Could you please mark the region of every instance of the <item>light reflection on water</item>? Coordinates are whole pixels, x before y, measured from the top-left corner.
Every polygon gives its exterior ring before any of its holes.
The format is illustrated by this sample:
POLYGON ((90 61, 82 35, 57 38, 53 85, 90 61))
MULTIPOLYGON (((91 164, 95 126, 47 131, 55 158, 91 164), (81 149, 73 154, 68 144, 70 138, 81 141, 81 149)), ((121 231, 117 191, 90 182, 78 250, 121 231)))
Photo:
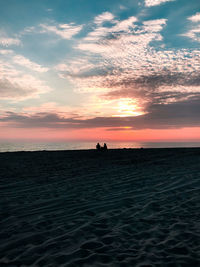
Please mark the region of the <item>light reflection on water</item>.
MULTIPOLYGON (((95 149, 96 143, 94 142, 66 142, 60 143, 62 142, 56 143, 26 143, 28 142, 23 143, 19 143, 15 142, 17 143, 0 143, 0 152, 4 152, 25 151, 32 151, 53 150, 69 150, 90 149, 95 149)), ((200 147, 200 142, 107 142, 108 149, 109 148, 142 148, 140 147, 147 148, 157 148, 178 147, 200 147)), ((103 142, 99 144, 103 145, 103 142)))

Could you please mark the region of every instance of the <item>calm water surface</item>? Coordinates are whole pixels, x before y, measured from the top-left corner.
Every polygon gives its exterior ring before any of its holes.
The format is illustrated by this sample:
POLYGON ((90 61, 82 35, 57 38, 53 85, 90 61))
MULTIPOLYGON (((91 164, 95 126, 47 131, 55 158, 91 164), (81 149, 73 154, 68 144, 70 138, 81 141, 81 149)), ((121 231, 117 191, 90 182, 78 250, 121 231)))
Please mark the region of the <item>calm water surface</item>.
MULTIPOLYGON (((90 149, 94 149, 97 143, 93 142, 79 142, 47 143, 30 143, 24 142, 26 143, 0 143, 0 152, 4 152, 25 151, 36 151, 49 150, 47 151, 56 150, 69 150, 90 149)), ((200 142, 107 142, 108 148, 142 148, 140 147, 147 148, 159 148, 180 147, 200 147, 200 142)))

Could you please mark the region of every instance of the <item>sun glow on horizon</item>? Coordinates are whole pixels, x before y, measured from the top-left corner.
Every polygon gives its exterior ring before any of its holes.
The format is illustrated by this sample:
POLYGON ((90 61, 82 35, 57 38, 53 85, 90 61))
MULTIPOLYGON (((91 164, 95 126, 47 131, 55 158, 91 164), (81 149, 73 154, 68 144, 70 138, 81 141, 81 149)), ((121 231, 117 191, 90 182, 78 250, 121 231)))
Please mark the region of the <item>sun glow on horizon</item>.
POLYGON ((117 109, 117 114, 112 115, 112 117, 122 117, 139 116, 145 114, 142 110, 142 109, 139 105, 138 101, 130 98, 122 98, 118 101, 117 106, 115 109, 117 109))

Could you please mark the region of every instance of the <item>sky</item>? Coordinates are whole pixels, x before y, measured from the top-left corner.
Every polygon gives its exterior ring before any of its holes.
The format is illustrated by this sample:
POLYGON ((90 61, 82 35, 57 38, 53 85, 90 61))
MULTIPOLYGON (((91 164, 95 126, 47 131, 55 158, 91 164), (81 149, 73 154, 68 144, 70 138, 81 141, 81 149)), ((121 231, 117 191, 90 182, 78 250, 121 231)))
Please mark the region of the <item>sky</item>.
POLYGON ((22 0, 0 0, 0 141, 13 140, 17 141, 32 140, 60 141, 67 140, 90 140, 105 141, 109 140, 132 141, 200 141, 200 0, 104 0, 100 1, 84 0, 36 0, 32 1, 22 0))

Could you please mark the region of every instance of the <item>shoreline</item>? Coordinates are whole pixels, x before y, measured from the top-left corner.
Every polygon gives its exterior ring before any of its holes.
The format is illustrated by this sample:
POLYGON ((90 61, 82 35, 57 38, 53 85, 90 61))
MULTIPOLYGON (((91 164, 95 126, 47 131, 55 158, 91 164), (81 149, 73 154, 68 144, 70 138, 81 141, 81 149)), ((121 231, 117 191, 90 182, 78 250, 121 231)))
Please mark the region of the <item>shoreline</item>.
MULTIPOLYGON (((190 146, 192 147, 145 147, 135 148, 133 147, 129 148, 123 147, 125 148, 108 148, 107 151, 120 151, 129 150, 127 151, 134 150, 179 150, 198 149, 196 150, 200 149, 200 145, 199 147, 194 147, 190 146)), ((7 153, 24 153, 22 152, 28 153, 45 152, 73 152, 73 151, 77 152, 96 151, 99 153, 106 153, 106 151, 98 151, 94 148, 89 148, 87 149, 76 149, 54 150, 29 150, 11 151, 0 151, 0 154, 7 153)))
MULTIPOLYGON (((41 142, 37 143, 33 142, 26 142, 22 143, 0 143, 0 152, 4 152, 27 151, 54 151, 77 150, 88 150, 95 149, 96 147, 97 142, 61 142, 57 143, 53 142, 51 143, 45 142, 46 143, 41 142)), ((139 149, 142 147, 146 149, 153 148, 185 148, 200 147, 200 142, 136 142, 109 142, 107 141, 108 150, 109 149, 132 149, 139 149)))

